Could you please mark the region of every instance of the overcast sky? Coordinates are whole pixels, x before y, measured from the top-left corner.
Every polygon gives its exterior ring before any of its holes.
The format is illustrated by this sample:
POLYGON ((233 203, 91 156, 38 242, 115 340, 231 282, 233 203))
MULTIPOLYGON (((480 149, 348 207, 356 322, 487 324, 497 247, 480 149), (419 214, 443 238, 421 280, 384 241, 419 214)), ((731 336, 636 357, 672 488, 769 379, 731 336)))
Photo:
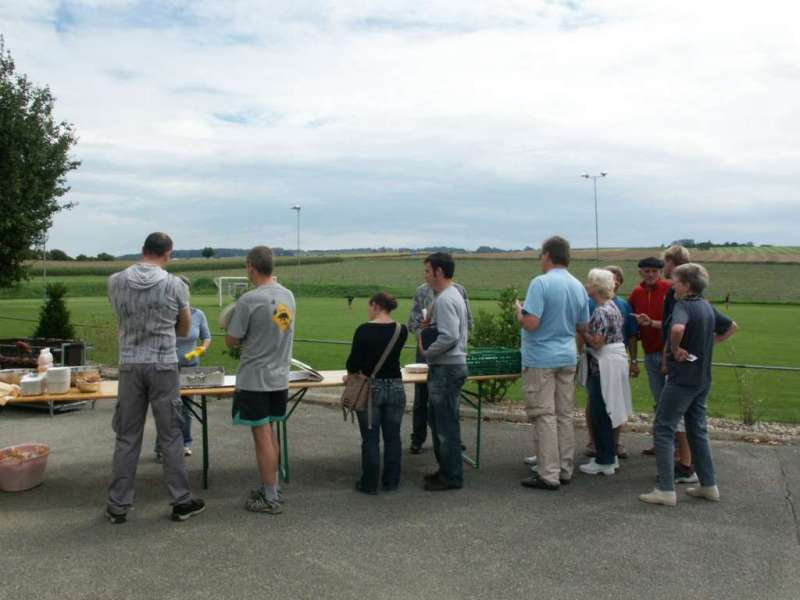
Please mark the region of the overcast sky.
POLYGON ((688 238, 796 245, 800 202, 800 37, 795 29, 800 11, 794 2, 583 0, 272 1, 218 0, 6 0, 0 3, 0 29, 19 69, 40 84, 49 84, 57 99, 57 116, 74 123, 81 139, 74 153, 84 164, 68 178, 78 207, 55 218, 48 245, 73 254, 136 252, 148 232, 161 229, 172 234, 177 248, 273 246, 295 247, 296 223, 292 205, 301 204, 301 247, 312 249, 369 246, 537 246, 547 236, 559 232, 578 246, 594 246, 593 185, 579 174, 609 172, 598 184, 600 243, 604 246, 642 246, 688 238))

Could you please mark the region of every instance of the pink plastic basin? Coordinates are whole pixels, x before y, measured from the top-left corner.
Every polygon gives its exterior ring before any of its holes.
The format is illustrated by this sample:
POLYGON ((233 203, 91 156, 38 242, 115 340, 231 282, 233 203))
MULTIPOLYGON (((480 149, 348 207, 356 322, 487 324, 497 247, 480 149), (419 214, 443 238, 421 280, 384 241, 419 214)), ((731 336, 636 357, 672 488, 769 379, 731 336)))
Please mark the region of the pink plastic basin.
POLYGON ((23 491, 37 486, 43 482, 49 451, 49 446, 45 444, 33 443, 27 443, 0 449, 0 491, 11 492, 23 491))

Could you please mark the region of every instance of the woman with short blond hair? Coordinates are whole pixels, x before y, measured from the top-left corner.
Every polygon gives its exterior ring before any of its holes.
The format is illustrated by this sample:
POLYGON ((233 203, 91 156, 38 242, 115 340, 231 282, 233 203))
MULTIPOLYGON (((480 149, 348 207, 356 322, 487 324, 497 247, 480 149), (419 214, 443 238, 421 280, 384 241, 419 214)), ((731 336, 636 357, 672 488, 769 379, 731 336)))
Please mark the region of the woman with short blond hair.
POLYGON ((617 451, 613 430, 625 422, 632 411, 630 387, 628 380, 628 364, 624 333, 625 327, 623 316, 613 301, 615 282, 613 273, 604 269, 592 269, 589 273, 586 286, 589 294, 597 306, 589 321, 588 330, 580 335, 589 349, 588 366, 589 411, 597 456, 578 468, 583 472, 592 475, 613 475, 618 467, 617 451))

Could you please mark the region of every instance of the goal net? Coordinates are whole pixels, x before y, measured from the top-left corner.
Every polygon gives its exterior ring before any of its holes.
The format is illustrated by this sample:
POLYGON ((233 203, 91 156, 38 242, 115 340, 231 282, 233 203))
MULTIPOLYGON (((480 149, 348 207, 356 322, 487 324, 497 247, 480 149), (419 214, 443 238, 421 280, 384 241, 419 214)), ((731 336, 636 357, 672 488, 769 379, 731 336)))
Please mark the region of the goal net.
POLYGON ((218 304, 221 308, 224 300, 234 300, 247 290, 250 285, 248 277, 218 277, 213 279, 218 291, 218 304))

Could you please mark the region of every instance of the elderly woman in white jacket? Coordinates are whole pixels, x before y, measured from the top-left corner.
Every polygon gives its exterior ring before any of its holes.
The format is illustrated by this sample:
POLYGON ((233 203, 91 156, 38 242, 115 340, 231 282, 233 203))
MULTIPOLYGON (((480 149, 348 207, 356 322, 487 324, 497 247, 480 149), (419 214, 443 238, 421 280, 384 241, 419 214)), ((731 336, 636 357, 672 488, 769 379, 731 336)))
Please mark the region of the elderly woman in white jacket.
POLYGON ((587 291, 597 304, 597 308, 592 315, 587 329, 582 335, 583 341, 589 348, 588 370, 589 409, 597 456, 579 468, 581 472, 592 475, 614 475, 618 466, 613 430, 625 422, 632 413, 632 408, 628 360, 624 332, 624 318, 612 300, 614 293, 614 278, 612 272, 602 269, 591 269, 586 285, 587 291))

